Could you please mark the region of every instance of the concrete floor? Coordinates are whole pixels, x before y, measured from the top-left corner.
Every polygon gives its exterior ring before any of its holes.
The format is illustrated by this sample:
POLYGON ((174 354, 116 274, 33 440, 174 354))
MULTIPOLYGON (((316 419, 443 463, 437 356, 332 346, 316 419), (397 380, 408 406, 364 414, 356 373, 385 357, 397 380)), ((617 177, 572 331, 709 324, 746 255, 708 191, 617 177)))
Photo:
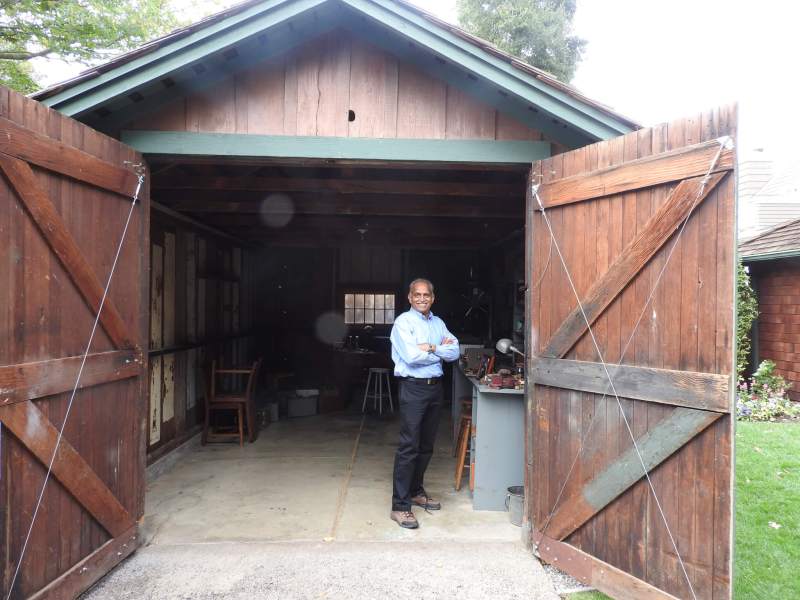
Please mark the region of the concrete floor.
POLYGON ((444 420, 425 484, 429 492, 442 501, 443 510, 430 513, 415 509, 421 528, 405 531, 389 519, 393 454, 397 444, 398 420, 388 417, 339 414, 279 421, 263 430, 254 445, 217 444, 193 448, 148 487, 143 533, 145 545, 84 597, 89 598, 450 598, 558 598, 540 564, 522 547, 520 529, 509 524, 507 513, 472 511, 468 487, 454 491, 449 421, 444 420))

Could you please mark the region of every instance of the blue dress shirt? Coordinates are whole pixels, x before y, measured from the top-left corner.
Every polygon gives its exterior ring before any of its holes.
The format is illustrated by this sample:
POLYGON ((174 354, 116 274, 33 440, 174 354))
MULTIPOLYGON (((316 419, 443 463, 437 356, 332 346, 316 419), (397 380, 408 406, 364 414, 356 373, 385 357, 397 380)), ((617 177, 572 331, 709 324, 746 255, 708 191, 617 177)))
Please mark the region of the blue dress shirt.
POLYGON ((392 359, 395 365, 394 375, 404 377, 430 378, 443 376, 442 361, 451 362, 457 360, 460 354, 458 341, 453 334, 448 331, 443 321, 430 311, 428 317, 412 308, 396 317, 391 331, 392 359), (436 350, 432 353, 419 349, 417 344, 435 344, 436 350), (440 345, 446 337, 455 341, 451 344, 440 345))

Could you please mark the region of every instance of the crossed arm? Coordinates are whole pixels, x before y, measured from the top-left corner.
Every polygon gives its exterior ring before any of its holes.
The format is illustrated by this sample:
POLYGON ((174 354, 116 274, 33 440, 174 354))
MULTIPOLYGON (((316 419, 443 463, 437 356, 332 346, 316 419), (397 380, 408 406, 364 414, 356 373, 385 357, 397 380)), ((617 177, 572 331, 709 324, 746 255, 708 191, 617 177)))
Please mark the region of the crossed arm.
POLYGON ((450 333, 447 329, 445 335, 439 345, 431 345, 434 347, 430 350, 446 362, 452 362, 458 359, 460 353, 458 339, 450 333))
POLYGON ((403 323, 395 323, 391 335, 391 343, 405 363, 411 366, 421 366, 434 364, 442 360, 449 362, 456 360, 459 355, 459 348, 457 339, 448 330, 439 344, 417 343, 409 327, 403 323))

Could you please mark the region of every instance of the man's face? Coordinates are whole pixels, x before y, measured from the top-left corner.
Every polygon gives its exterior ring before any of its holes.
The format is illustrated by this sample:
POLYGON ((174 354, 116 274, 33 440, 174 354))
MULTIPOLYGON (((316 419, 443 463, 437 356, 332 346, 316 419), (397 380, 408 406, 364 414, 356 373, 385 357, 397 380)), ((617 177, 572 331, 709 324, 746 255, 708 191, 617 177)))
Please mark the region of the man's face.
POLYGON ((424 314, 428 313, 434 301, 434 295, 425 283, 415 283, 408 295, 409 302, 413 308, 424 314))

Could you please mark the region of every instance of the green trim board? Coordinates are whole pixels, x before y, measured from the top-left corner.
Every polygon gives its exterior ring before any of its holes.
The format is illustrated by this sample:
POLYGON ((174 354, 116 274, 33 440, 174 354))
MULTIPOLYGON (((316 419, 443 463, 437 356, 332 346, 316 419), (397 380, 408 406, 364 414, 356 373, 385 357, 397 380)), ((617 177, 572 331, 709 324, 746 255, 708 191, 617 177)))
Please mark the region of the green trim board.
MULTIPOLYGON (((371 22, 395 33, 397 37, 432 53, 434 59, 452 63, 454 71, 463 70, 477 79, 481 86, 488 86, 487 100, 496 107, 500 95, 510 97, 525 105, 521 111, 523 117, 528 106, 575 129, 590 140, 611 138, 631 130, 632 126, 622 117, 617 118, 553 85, 519 69, 502 59, 392 0, 266 0, 264 2, 195 31, 147 54, 112 68, 107 72, 42 99, 46 104, 70 116, 84 115, 145 88, 167 77, 177 77, 182 70, 191 71, 191 66, 245 41, 249 43, 270 30, 280 26, 287 27, 297 18, 320 19, 345 25, 354 20, 352 11, 356 11, 357 21, 371 22)), ((303 39, 304 32, 296 32, 297 37, 303 39)))
POLYGON ((525 164, 550 156, 550 143, 537 141, 451 140, 349 138, 335 137, 289 136, 152 131, 122 131, 120 140, 144 154, 159 155, 238 157, 309 158, 351 160, 370 160, 416 162, 510 164, 525 164))
POLYGON ((788 258, 800 257, 800 249, 794 249, 778 252, 768 253, 746 256, 740 254, 742 262, 747 263, 788 258))

